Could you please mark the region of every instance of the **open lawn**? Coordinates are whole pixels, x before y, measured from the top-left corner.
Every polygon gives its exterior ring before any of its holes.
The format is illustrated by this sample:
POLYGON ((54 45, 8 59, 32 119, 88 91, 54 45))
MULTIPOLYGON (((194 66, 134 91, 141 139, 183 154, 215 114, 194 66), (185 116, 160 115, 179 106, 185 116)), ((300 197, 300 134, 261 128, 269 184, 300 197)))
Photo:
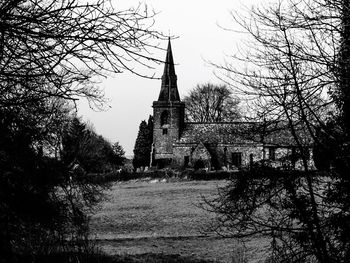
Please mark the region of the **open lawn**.
MULTIPOLYGON (((224 185, 226 181, 199 181, 165 182, 153 180, 144 181, 134 181, 115 183, 107 193, 107 200, 101 204, 100 208, 92 218, 91 228, 93 237, 97 239, 103 250, 110 254, 142 254, 146 253, 165 254, 177 254, 188 257, 227 262, 232 262, 232 255, 242 254, 242 245, 232 239, 220 237, 205 231, 214 215, 198 207, 204 196, 208 197, 216 194, 218 186, 224 185)), ((263 250, 267 244, 261 240, 256 240, 248 244, 246 253, 250 262, 259 262, 263 257, 263 250)))

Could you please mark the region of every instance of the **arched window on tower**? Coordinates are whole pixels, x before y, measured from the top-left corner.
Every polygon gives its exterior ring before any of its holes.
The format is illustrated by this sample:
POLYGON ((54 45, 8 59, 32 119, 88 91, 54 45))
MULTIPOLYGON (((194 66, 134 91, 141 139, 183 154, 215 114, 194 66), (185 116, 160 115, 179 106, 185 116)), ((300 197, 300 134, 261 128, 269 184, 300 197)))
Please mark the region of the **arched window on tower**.
POLYGON ((169 124, 169 114, 167 110, 166 110, 162 112, 161 117, 161 126, 168 124, 169 124))

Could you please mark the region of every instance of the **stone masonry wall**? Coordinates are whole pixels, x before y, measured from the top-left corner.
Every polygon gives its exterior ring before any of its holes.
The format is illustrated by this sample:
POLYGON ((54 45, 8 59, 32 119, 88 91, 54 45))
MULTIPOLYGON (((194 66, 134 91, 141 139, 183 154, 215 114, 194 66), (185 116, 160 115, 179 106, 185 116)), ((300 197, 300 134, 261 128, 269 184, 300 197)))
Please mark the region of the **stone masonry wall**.
POLYGON ((178 103, 162 102, 153 102, 154 114, 154 120, 153 141, 155 149, 155 159, 171 158, 173 151, 173 145, 175 141, 179 139, 183 123, 184 108, 184 104, 179 102, 178 103), (164 111, 168 111, 168 123, 162 124, 161 120, 161 116, 164 111))

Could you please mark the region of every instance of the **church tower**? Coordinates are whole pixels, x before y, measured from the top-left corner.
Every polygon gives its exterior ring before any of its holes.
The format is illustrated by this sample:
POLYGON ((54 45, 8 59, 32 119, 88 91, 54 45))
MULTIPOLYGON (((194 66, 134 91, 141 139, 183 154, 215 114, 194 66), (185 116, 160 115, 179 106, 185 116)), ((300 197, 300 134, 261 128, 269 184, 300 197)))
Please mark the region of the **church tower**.
POLYGON ((184 112, 185 106, 184 102, 181 102, 177 86, 177 76, 176 76, 170 40, 169 38, 166 57, 162 79, 160 93, 157 101, 153 101, 153 106, 154 128, 153 132, 154 154, 156 162, 163 159, 168 164, 173 158, 173 143, 180 138, 184 123, 184 112))

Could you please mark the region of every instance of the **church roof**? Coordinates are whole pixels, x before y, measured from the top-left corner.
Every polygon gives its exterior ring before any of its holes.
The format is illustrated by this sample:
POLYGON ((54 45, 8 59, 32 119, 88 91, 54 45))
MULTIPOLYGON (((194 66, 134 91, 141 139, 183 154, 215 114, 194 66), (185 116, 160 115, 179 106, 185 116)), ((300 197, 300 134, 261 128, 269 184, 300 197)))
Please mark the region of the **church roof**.
MULTIPOLYGON (((278 122, 273 122, 263 127, 262 124, 260 130, 264 135, 263 140, 265 144, 268 144, 278 146, 297 146, 296 140, 294 138, 288 123, 278 122)), ((304 124, 300 123, 296 123, 293 127, 295 135, 298 139, 299 143, 304 146, 310 146, 313 144, 313 140, 307 128, 304 124)))
POLYGON ((180 101, 180 98, 177 86, 177 77, 175 73, 175 68, 174 63, 171 46, 170 38, 169 37, 168 44, 166 58, 164 68, 164 72, 163 72, 161 88, 159 96, 158 101, 180 101))
POLYGON ((177 141, 180 143, 199 143, 197 142, 209 143, 232 144, 247 143, 248 138, 253 141, 259 142, 260 140, 259 134, 253 133, 247 131, 253 130, 257 123, 241 122, 228 122, 226 123, 186 123, 181 138, 177 141))
MULTIPOLYGON (((296 144, 294 139, 289 130, 282 126, 278 128, 274 127, 264 127, 262 123, 256 122, 228 122, 224 123, 186 123, 181 137, 176 143, 195 143, 202 142, 206 144, 237 144, 258 143, 274 146, 284 147, 295 146, 296 144)), ((299 130, 297 134, 303 145, 311 145, 312 141, 305 131, 299 130)))

